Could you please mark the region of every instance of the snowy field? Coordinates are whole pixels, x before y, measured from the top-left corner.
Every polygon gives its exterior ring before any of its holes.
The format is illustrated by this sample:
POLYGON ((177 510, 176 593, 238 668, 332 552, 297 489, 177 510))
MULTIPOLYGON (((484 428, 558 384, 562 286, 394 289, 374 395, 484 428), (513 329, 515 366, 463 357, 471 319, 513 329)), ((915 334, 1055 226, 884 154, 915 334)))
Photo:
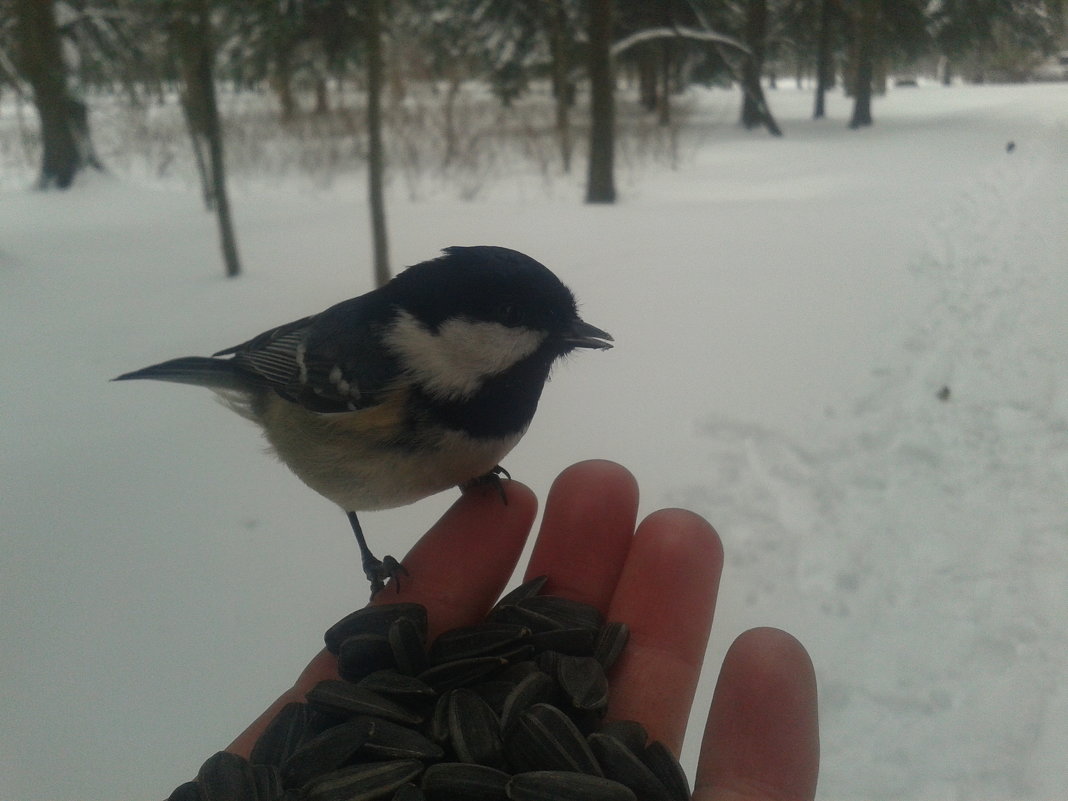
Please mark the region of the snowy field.
MULTIPOLYGON (((574 177, 499 164, 479 178, 478 192, 418 191, 394 178, 389 209, 394 263, 413 264, 452 244, 502 244, 528 252, 554 269, 579 297, 584 318, 616 335, 614 351, 580 354, 557 369, 530 433, 504 464, 543 497, 555 473, 576 460, 601 456, 627 464, 643 486, 643 510, 679 504, 704 514, 721 532, 728 558, 694 726, 699 730, 724 650, 739 632, 759 624, 786 628, 808 645, 820 680, 823 799, 1063 799, 1068 791, 1068 103, 1068 84, 1050 85, 900 89, 877 101, 872 130, 847 131, 848 100, 832 95, 829 121, 808 121, 811 95, 783 88, 769 97, 787 135, 781 141, 734 127, 738 96, 722 91, 695 94, 674 148, 675 168, 658 158, 623 158, 615 207, 582 206, 582 159, 574 177)), ((222 279, 215 230, 186 174, 110 158, 115 170, 61 194, 37 194, 9 150, 0 182, 0 548, 0 801, 120 801, 163 797, 256 716, 319 648, 323 629, 364 600, 354 544, 343 516, 265 455, 255 430, 198 390, 162 384, 109 384, 115 374, 178 355, 206 354, 370 288, 368 217, 358 173, 323 184, 238 170, 233 200, 246 277, 222 279)), ((407 508, 362 516, 376 550, 401 555, 454 498, 445 493, 407 508)), ((122 138, 107 118, 96 121, 101 143, 122 138)), ((683 757, 692 772, 697 731, 683 757)))

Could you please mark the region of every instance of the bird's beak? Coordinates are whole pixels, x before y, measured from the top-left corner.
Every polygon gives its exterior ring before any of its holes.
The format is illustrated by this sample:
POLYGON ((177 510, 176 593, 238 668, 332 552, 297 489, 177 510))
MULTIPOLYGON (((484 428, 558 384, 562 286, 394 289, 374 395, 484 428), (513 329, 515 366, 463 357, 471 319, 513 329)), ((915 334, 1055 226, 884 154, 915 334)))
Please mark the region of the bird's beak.
POLYGON ((608 333, 579 319, 573 325, 570 332, 564 338, 564 343, 573 348, 611 349, 613 337, 608 333))

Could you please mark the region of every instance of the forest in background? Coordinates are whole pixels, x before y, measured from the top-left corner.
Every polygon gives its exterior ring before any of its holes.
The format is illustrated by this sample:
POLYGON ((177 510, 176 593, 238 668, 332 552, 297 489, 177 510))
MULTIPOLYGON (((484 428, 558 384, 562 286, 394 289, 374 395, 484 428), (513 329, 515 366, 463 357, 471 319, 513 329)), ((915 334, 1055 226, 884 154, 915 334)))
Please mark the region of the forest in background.
POLYGON ((697 85, 735 85, 741 87, 740 125, 782 136, 766 91, 783 81, 812 84, 814 118, 826 116, 825 92, 840 86, 851 99, 850 128, 873 125, 872 98, 892 82, 907 87, 922 74, 945 82, 1030 81, 1043 61, 1064 47, 1066 7, 1062 0, 619 0, 208 0, 0 0, 0 101, 13 99, 17 143, 5 136, 5 162, 17 158, 37 163, 37 187, 67 189, 81 170, 108 168, 93 140, 91 117, 100 110, 130 115, 128 146, 142 149, 161 173, 169 169, 180 140, 189 141, 206 206, 217 214, 226 274, 239 275, 240 265, 227 194, 227 153, 235 141, 243 142, 241 158, 270 170, 286 170, 286 154, 325 174, 366 169, 376 280, 390 277, 384 190, 387 170, 415 195, 428 172, 473 197, 492 163, 526 161, 546 175, 572 171, 576 151, 585 158, 587 203, 612 203, 616 197, 615 162, 636 153, 675 165, 677 133, 686 120, 685 89, 697 85), (154 114, 176 97, 182 114, 154 114))

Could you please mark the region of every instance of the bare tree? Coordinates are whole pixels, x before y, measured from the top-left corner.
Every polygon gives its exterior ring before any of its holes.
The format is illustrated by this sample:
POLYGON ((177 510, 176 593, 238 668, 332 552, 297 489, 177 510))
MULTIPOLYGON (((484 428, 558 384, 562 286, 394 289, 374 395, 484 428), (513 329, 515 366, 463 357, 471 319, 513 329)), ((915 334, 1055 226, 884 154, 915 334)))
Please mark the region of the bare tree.
POLYGON ((614 79, 611 56, 614 9, 614 0, 589 0, 589 65, 591 117, 590 144, 586 203, 613 203, 617 197, 614 182, 614 135, 615 119, 614 96, 614 79))
POLYGON ((382 132, 381 98, 383 82, 383 62, 381 46, 382 28, 382 0, 370 0, 367 4, 366 50, 368 83, 367 118, 369 142, 368 163, 368 188, 372 230, 375 283, 380 286, 390 281, 390 275, 384 193, 384 175, 385 161, 382 132))
POLYGON ((571 166, 572 144, 570 121, 570 110, 574 97, 574 85, 570 77, 570 54, 571 44, 568 34, 568 22, 566 10, 562 0, 548 0, 547 6, 550 50, 552 62, 551 70, 555 107, 555 125, 564 171, 569 173, 571 166))
POLYGON ((833 86, 834 76, 833 54, 831 36, 832 11, 831 6, 832 0, 820 0, 819 25, 817 43, 817 77, 813 118, 820 119, 825 116, 825 96, 827 89, 833 86))
POLYGON ((38 184, 39 188, 68 188, 79 171, 88 166, 100 168, 91 143, 86 105, 72 93, 68 85, 67 69, 62 56, 62 46, 56 20, 53 0, 16 0, 15 10, 20 70, 33 90, 34 101, 40 121, 42 145, 42 164, 38 184))
POLYGON ((169 29, 178 59, 182 80, 182 105, 195 154, 200 168, 206 205, 216 212, 226 275, 234 278, 241 272, 226 187, 222 130, 217 104, 214 77, 214 49, 208 0, 183 0, 171 15, 169 29))
POLYGON ((740 122, 745 128, 751 129, 760 125, 765 121, 760 105, 764 100, 760 80, 763 71, 768 17, 767 0, 748 0, 746 7, 745 28, 745 40, 750 52, 749 57, 742 64, 742 84, 748 88, 744 91, 740 122))
POLYGON ((853 129, 873 124, 871 107, 874 71, 874 51, 879 10, 877 0, 861 0, 853 18, 855 33, 854 39, 856 56, 854 96, 854 108, 849 127, 853 129))

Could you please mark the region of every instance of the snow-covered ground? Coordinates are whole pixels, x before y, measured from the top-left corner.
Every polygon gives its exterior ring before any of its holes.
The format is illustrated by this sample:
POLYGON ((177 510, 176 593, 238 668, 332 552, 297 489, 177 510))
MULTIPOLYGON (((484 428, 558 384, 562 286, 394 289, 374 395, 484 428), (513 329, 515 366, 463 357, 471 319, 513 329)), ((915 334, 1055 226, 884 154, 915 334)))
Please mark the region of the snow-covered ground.
MULTIPOLYGON (((757 624, 787 628, 809 646, 820 681, 823 758, 819 793, 825 799, 1061 799, 1068 785, 1068 84, 901 89, 878 101, 872 130, 846 131, 847 100, 832 96, 830 120, 809 122, 810 95, 783 88, 770 97, 787 135, 781 141, 733 127, 738 97, 721 91, 697 94, 672 169, 655 161, 623 158, 620 204, 606 208, 581 205, 581 163, 575 177, 493 174, 468 203, 437 191, 415 199, 396 181, 389 208, 395 262, 410 265, 451 244, 499 243, 524 250, 552 267, 577 293, 584 318, 616 335, 616 350, 578 355, 557 370, 532 429, 505 465, 542 495, 562 467, 589 456, 621 460, 640 478, 645 512, 667 504, 692 507, 717 525, 729 555, 699 705, 708 705, 722 652, 738 633, 757 624)), ((364 600, 354 547, 342 515, 265 456, 255 430, 199 391, 162 384, 108 384, 110 376, 172 356, 209 352, 369 288, 367 213, 358 176, 315 192, 298 181, 237 180, 234 203, 246 277, 222 279, 214 226, 193 188, 132 170, 90 178, 71 192, 41 195, 7 174, 0 197, 0 637, 0 801, 85 801, 163 797, 262 710, 318 648, 324 628, 364 600)), ((378 550, 401 554, 453 499, 446 495, 363 519, 378 550)), ((696 732, 683 758, 693 768, 696 732)))

